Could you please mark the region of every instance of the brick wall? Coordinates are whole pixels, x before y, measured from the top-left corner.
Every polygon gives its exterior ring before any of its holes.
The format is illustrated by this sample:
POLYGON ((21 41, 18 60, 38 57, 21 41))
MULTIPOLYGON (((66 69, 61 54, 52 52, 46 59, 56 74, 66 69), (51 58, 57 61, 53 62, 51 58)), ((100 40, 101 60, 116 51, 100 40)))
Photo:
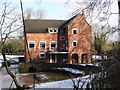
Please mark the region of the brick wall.
MULTIPOLYGON (((44 59, 40 59, 39 56, 40 53, 48 53, 46 52, 51 51, 50 48, 50 43, 51 41, 55 41, 57 44, 58 40, 57 37, 58 39, 58 34, 54 34, 44 33, 27 33, 27 39, 28 43, 30 41, 35 41, 35 48, 36 46, 35 50, 31 51, 29 51, 30 53, 31 58, 36 58, 37 62, 49 62, 49 59, 48 54, 46 54, 46 58, 44 59), (42 51, 40 49, 40 41, 46 41, 46 50, 42 51)), ((28 51, 26 48, 26 62, 29 62, 30 61, 28 53, 28 51)))
MULTIPOLYGON (((55 51, 61 52, 60 50, 63 46, 63 48, 66 47, 66 41, 68 41, 68 57, 69 63, 73 63, 75 61, 72 56, 72 54, 76 54, 78 55, 78 59, 77 63, 91 63, 91 27, 87 22, 85 19, 83 13, 82 15, 78 14, 74 19, 68 26, 66 30, 66 33, 53 34, 47 33, 27 33, 27 39, 28 43, 30 41, 35 41, 35 46, 36 46, 35 50, 31 51, 30 50, 30 54, 31 58, 36 58, 36 61, 39 62, 45 62, 49 63, 50 61, 50 57, 48 53, 48 52, 52 51, 50 49, 50 43, 51 41, 55 41, 57 45, 57 50, 55 51), (40 41, 45 41, 46 43, 46 50, 42 51, 40 49, 40 41), (44 59, 39 58, 39 54, 41 53, 46 53, 46 58, 44 59), (74 41, 77 41, 77 46, 75 47, 72 46, 72 42, 74 41), (74 34, 73 36, 72 31, 74 29, 78 30, 77 31, 77 34, 74 34), (87 60, 84 60, 82 59, 84 55, 87 55, 87 60), (63 36, 65 37, 65 40, 60 40, 60 37, 63 36)), ((26 62, 29 62, 30 60, 28 53, 28 51, 26 48, 26 62)))
POLYGON ((73 61, 72 54, 78 54, 78 63, 90 63, 91 61, 91 51, 90 53, 91 49, 91 28, 87 22, 85 21, 84 16, 80 15, 78 15, 71 23, 68 27, 68 57, 69 63, 72 63, 73 61), (81 55, 83 54, 87 54, 87 61, 83 62, 82 61, 82 57, 81 55), (74 41, 77 41, 77 46, 75 47, 72 46, 72 42, 74 41), (74 29, 78 30, 77 31, 77 34, 74 34, 73 36, 72 31, 74 29))

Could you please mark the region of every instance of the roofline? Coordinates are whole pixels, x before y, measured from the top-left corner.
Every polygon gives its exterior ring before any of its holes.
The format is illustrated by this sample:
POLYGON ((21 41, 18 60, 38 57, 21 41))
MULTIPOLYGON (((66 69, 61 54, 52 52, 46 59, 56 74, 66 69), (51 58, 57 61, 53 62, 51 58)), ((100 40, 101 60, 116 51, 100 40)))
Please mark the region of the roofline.
POLYGON ((24 19, 27 20, 37 20, 35 21, 39 20, 37 21, 41 20, 45 20, 56 21, 67 21, 67 18, 66 20, 64 19, 65 20, 61 19, 24 19))
POLYGON ((84 17, 86 23, 91 27, 92 27, 88 22, 86 19, 86 17, 82 15, 84 15, 85 15, 84 12, 81 14, 79 13, 75 16, 78 17, 76 16, 81 15, 84 17))

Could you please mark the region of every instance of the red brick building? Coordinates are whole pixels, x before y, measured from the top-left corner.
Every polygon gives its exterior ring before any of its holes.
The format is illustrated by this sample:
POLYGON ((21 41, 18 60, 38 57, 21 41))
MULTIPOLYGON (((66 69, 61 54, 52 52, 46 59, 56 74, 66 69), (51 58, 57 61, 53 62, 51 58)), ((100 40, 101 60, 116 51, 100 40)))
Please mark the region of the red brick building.
POLYGON ((26 46, 26 52, 25 54, 26 58, 26 62, 31 62, 29 61, 36 62, 55 63, 63 62, 70 63, 91 63, 91 27, 87 22, 85 19, 84 14, 77 14, 77 15, 73 17, 68 20, 55 20, 37 19, 25 19, 26 33, 28 45, 28 50, 26 46), (29 50, 29 54, 28 52, 29 50))

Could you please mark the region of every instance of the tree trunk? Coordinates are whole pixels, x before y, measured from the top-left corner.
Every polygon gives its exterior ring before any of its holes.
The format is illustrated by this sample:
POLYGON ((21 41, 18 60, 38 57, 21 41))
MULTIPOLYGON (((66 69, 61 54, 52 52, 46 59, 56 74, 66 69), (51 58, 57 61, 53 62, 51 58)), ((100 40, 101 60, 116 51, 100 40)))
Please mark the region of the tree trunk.
POLYGON ((8 62, 7 62, 5 54, 3 50, 2 51, 3 58, 4 60, 4 64, 7 72, 12 78, 17 88, 17 89, 21 89, 22 88, 18 82, 15 75, 12 73, 8 67, 8 62))

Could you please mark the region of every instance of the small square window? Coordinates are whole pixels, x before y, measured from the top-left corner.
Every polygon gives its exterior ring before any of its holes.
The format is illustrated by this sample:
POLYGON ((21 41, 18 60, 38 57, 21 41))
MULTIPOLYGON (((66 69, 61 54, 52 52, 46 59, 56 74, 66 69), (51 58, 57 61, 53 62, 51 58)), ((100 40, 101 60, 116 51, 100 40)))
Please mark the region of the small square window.
POLYGON ((65 40, 65 38, 66 37, 62 36, 61 35, 60 40, 65 40))
POLYGON ((77 30, 73 29, 75 30, 72 30, 72 34, 77 34, 77 30))
POLYGON ((46 54, 44 53, 40 53, 40 58, 46 58, 46 54))
POLYGON ((73 41, 72 43, 72 47, 73 45, 74 47, 77 46, 77 41, 73 41))

